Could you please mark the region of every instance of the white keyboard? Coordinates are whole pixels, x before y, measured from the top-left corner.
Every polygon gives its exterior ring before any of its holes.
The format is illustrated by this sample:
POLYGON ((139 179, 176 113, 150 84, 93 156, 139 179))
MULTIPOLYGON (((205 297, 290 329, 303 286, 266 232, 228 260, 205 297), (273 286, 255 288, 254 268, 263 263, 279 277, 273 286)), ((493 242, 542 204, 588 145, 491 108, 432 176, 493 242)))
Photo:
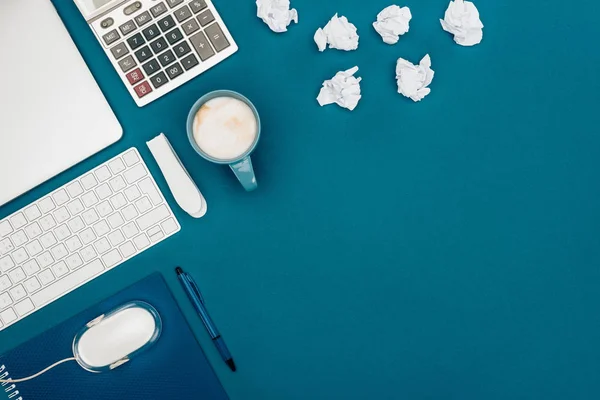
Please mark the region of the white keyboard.
POLYGON ((179 231, 179 224, 136 149, 132 148, 0 221, 0 331, 5 328, 138 254, 179 231))

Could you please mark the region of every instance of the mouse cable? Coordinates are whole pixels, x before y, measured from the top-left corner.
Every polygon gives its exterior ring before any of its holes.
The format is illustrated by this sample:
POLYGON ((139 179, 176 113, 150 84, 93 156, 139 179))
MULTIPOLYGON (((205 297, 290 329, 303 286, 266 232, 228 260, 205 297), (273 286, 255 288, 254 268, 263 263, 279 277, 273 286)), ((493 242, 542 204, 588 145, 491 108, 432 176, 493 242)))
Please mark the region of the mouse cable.
POLYGON ((39 372, 33 375, 24 378, 16 379, 0 380, 0 383, 17 383, 27 381, 35 378, 47 372, 57 366, 63 363, 71 361, 76 361, 76 357, 70 357, 72 358, 67 358, 59 361, 51 365, 39 372))

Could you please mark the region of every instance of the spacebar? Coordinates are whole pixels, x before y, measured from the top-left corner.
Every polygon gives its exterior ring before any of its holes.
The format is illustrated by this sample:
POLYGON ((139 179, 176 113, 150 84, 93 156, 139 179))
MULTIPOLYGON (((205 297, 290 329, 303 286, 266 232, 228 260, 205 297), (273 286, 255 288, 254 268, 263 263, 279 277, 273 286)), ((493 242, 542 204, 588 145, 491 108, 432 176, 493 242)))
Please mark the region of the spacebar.
POLYGON ((40 291, 32 295, 31 298, 34 303, 38 307, 58 297, 76 287, 77 287, 90 278, 104 270, 104 267, 101 261, 97 259, 89 264, 77 270, 71 274, 46 287, 40 291))

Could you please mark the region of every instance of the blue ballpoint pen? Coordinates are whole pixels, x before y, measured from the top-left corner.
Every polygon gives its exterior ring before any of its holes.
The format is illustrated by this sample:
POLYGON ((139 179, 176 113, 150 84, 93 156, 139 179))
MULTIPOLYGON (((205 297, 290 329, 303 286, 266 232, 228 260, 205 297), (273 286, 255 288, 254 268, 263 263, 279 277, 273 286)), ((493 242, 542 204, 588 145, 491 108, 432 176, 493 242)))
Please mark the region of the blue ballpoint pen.
POLYGON ((201 293, 196 284, 189 274, 184 272, 179 266, 176 270, 177 275, 186 293, 193 305, 195 309, 205 326, 212 340, 223 359, 233 372, 237 370, 233 359, 223 339, 217 329, 216 326, 210 317, 204 304, 204 300, 201 293))

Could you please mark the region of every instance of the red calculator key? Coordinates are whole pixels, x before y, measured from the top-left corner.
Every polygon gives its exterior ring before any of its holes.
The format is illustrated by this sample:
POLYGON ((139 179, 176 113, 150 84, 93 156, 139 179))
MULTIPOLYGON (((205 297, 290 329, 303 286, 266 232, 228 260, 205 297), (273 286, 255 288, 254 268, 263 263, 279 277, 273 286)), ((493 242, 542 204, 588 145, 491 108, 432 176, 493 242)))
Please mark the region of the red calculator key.
POLYGON ((140 68, 138 68, 128 73, 126 76, 130 84, 132 85, 144 79, 144 76, 140 68))
POLYGON ((134 87, 134 89, 139 98, 141 98, 153 91, 150 85, 147 81, 145 81, 140 84, 134 87))

